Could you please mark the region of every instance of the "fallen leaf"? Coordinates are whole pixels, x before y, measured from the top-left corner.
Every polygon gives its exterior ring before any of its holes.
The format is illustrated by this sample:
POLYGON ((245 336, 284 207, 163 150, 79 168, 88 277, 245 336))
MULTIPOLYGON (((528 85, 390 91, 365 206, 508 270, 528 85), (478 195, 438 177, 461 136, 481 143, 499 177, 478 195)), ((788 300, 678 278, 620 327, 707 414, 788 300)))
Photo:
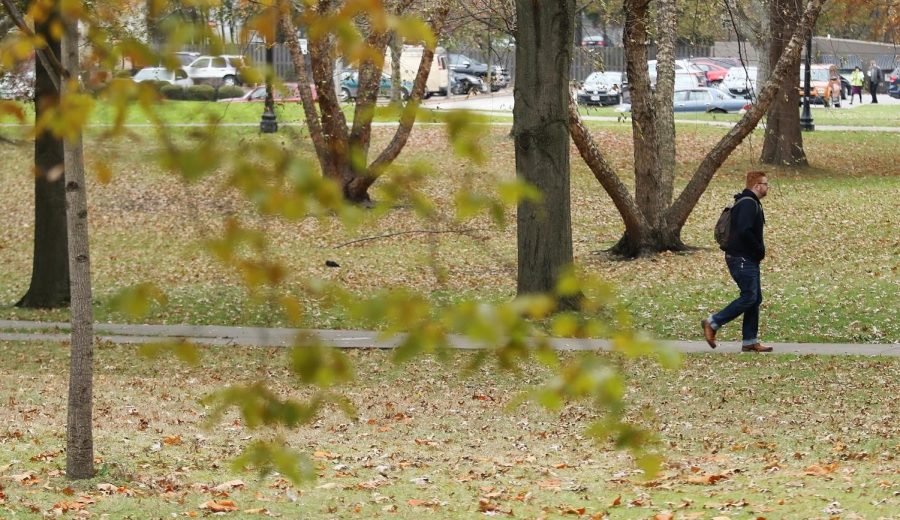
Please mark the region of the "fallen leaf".
POLYGON ((622 500, 621 494, 614 499, 610 505, 610 507, 617 507, 617 506, 621 505, 621 498, 622 500))
POLYGON ((662 511, 664 512, 657 513, 653 518, 653 520, 673 520, 674 516, 671 512, 667 511, 662 511))
POLYGON ((821 476, 826 475, 832 473, 837 469, 838 465, 837 463, 830 463, 832 464, 820 465, 816 464, 809 466, 804 469, 804 474, 810 476, 821 476))
POLYGON ((719 481, 728 478, 724 475, 720 474, 707 474, 705 475, 691 476, 687 478, 687 482, 691 484, 706 485, 710 485, 714 484, 719 481))
POLYGON ((238 511, 239 509, 233 501, 229 500, 225 500, 219 501, 213 500, 205 502, 199 506, 199 509, 205 509, 213 513, 238 511))
POLYGON ((215 492, 225 492, 230 491, 236 489, 243 488, 246 484, 241 480, 232 480, 222 483, 210 489, 215 492))
POLYGON ((166 445, 173 446, 177 445, 181 445, 183 441, 180 435, 175 435, 169 436, 164 437, 163 442, 166 445))

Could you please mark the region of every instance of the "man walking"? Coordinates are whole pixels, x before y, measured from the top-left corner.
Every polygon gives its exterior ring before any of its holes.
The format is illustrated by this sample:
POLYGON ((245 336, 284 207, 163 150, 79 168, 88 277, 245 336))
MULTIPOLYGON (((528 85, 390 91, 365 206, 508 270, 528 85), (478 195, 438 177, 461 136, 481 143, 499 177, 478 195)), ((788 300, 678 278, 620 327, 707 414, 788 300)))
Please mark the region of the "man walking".
POLYGON ((743 314, 742 339, 742 352, 771 352, 772 348, 761 344, 758 337, 759 311, 762 298, 760 275, 760 263, 766 255, 763 234, 765 219, 760 201, 768 193, 768 179, 766 173, 761 171, 750 171, 746 177, 746 189, 734 196, 735 202, 730 212, 730 228, 725 255, 726 264, 732 277, 740 291, 740 296, 720 312, 701 321, 705 339, 711 348, 716 348, 716 333, 718 329, 743 314))
POLYGON ((883 80, 883 73, 874 60, 872 60, 870 64, 870 68, 868 72, 869 84, 869 89, 873 104, 878 103, 877 98, 877 90, 880 84, 883 80))

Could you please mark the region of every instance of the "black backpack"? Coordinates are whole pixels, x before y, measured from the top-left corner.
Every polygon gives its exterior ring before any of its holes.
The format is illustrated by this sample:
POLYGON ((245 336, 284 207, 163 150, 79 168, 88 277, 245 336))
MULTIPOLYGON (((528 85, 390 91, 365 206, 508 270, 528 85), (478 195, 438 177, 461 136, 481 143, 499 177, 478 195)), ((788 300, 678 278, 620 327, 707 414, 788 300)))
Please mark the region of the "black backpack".
MULTIPOLYGON (((735 205, 744 200, 754 200, 753 197, 747 196, 738 199, 733 203, 726 206, 722 211, 716 223, 714 230, 714 237, 721 250, 725 251, 728 246, 731 226, 731 211, 735 205)), ((756 204, 757 213, 760 207, 756 204)))

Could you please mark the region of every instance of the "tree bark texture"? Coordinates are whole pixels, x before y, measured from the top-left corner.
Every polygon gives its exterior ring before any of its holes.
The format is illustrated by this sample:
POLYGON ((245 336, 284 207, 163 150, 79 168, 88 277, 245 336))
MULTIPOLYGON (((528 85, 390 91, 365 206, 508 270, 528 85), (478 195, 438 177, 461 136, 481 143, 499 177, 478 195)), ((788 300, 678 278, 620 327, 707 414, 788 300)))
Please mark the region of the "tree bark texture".
POLYGON ((553 293, 561 271, 573 264, 570 200, 570 176, 568 114, 570 64, 572 60, 575 4, 574 0, 562 0, 551 2, 536 2, 532 0, 517 0, 516 71, 513 133, 515 142, 516 171, 519 178, 535 186, 543 196, 540 202, 519 202, 517 215, 518 294, 553 293))
MULTIPOLYGON (((569 126, 572 137, 580 154, 595 176, 613 200, 625 223, 625 232, 621 240, 612 248, 613 252, 631 257, 669 250, 679 250, 685 247, 680 238, 681 230, 717 170, 732 152, 755 127, 773 102, 788 75, 798 76, 798 71, 791 66, 798 60, 804 42, 821 10, 824 0, 809 0, 792 36, 780 56, 769 80, 760 91, 756 103, 701 161, 687 185, 675 200, 665 208, 659 219, 655 221, 648 218, 640 198, 632 199, 627 189, 607 162, 588 130, 581 121, 574 102, 570 100, 569 126)), ((626 13, 625 37, 627 68, 631 84, 633 119, 641 112, 640 121, 632 121, 635 135, 635 169, 637 178, 639 168, 646 168, 650 171, 651 158, 638 155, 639 146, 647 154, 655 154, 655 150, 640 133, 655 120, 646 68, 641 65, 645 62, 645 54, 642 49, 631 47, 646 39, 646 24, 640 20, 646 20, 645 5, 638 0, 626 0, 626 5, 635 3, 626 13)), ((655 132, 655 126, 649 130, 655 132)))
MULTIPOLYGON (((34 198, 35 202, 33 258, 32 273, 29 289, 16 306, 30 308, 58 308, 68 306, 70 301, 65 189, 63 141, 46 130, 36 136, 34 150, 35 177, 34 182, 34 198)), ((35 60, 35 104, 36 120, 59 104, 59 92, 53 78, 57 72, 47 69, 43 60, 35 60)), ((35 33, 48 42, 47 50, 57 57, 60 57, 60 41, 53 36, 50 29, 51 24, 59 22, 58 12, 54 10, 50 18, 43 22, 35 24, 35 33)))
MULTIPOLYGON (((69 386, 67 424, 66 474, 69 479, 93 478, 92 395, 93 361, 93 328, 87 199, 81 133, 79 129, 78 136, 64 140, 65 170, 65 183, 68 231, 69 235, 68 256, 71 275, 71 331, 69 386)), ((77 79, 80 71, 78 50, 79 36, 76 20, 65 20, 63 43, 63 62, 69 81, 64 84, 63 97, 77 90, 77 79)))
MULTIPOLYGON (((382 62, 374 59, 364 60, 359 67, 359 86, 352 128, 348 128, 334 85, 334 61, 336 56, 334 36, 321 32, 309 41, 309 56, 315 85, 317 89, 319 110, 317 112, 310 91, 305 85, 306 58, 301 53, 290 16, 283 16, 282 21, 293 63, 300 79, 300 92, 311 136, 323 174, 340 184, 345 200, 352 203, 365 204, 370 202, 369 188, 396 158, 406 143, 414 125, 417 109, 423 96, 434 53, 434 47, 425 47, 410 97, 401 114, 400 123, 391 141, 371 164, 367 164, 371 139, 371 126, 380 80, 382 62)), ((376 55, 383 56, 389 37, 388 32, 369 30, 367 43, 376 55)), ((436 8, 431 23, 432 32, 439 37, 451 4, 450 0, 442 0, 436 8)), ((319 0, 314 12, 318 16, 328 16, 334 6, 330 0, 319 0)), ((400 2, 397 9, 408 9, 409 2, 400 2)))
MULTIPOLYGON (((800 54, 796 60, 791 63, 787 73, 781 82, 780 89, 767 113, 765 136, 760 161, 765 164, 803 166, 808 164, 803 145, 798 106, 800 98, 798 90, 800 66, 800 54)), ((802 14, 801 0, 771 0, 769 12, 769 23, 772 35, 769 41, 768 61, 770 70, 774 69, 802 14)))
POLYGON ((676 152, 675 147, 675 139, 676 135, 673 106, 675 79, 675 44, 677 28, 676 11, 676 0, 657 0, 657 27, 658 39, 656 101, 658 152, 658 173, 654 176, 657 180, 641 183, 653 189, 651 193, 641 197, 647 205, 643 210, 647 219, 657 227, 662 227, 661 217, 672 201, 674 186, 676 152))

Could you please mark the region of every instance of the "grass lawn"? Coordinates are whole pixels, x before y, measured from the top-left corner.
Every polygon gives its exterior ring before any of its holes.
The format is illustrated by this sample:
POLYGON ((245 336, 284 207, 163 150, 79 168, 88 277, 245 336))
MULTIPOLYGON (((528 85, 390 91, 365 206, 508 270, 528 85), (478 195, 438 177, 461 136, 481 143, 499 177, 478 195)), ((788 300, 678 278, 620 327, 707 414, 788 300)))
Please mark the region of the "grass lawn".
POLYGON ((680 371, 667 371, 648 361, 626 361, 605 353, 601 357, 622 367, 630 383, 628 416, 656 433, 665 461, 661 473, 649 482, 636 470, 630 456, 584 436, 584 426, 596 416, 592 409, 575 403, 552 415, 529 403, 511 410, 506 406, 519 391, 548 380, 546 369, 526 365, 515 375, 490 366, 460 377, 470 354, 458 352, 445 364, 427 358, 397 367, 383 351, 351 351, 358 377, 342 391, 357 406, 358 421, 330 409, 310 425, 294 430, 250 430, 233 412, 211 426, 198 399, 226 384, 264 380, 279 396, 302 399, 310 392, 297 387, 285 367, 285 349, 203 348, 201 364, 195 369, 169 359, 151 360, 138 356, 133 347, 101 344, 96 351, 95 402, 95 442, 98 476, 90 481, 70 482, 63 477, 67 348, 60 344, 0 343, 0 387, 7 403, 0 411, 0 515, 10 518, 37 518, 59 508, 77 519, 81 508, 98 517, 145 519, 209 515, 203 504, 231 501, 239 511, 226 516, 244 518, 271 515, 286 518, 476 518, 488 513, 519 518, 649 518, 669 510, 679 519, 744 518, 808 519, 813 518, 897 519, 900 508, 900 406, 894 397, 900 390, 900 362, 895 358, 687 355, 680 371), (231 469, 230 463, 249 441, 276 437, 313 458, 318 480, 296 487, 281 478, 231 469))
MULTIPOLYGON (((484 216, 458 223, 454 219, 453 198, 463 186, 480 193, 493 193, 496 180, 513 178, 514 151, 506 127, 484 127, 481 142, 489 151, 487 162, 479 166, 454 156, 441 126, 425 126, 414 131, 400 165, 426 161, 433 169, 417 185, 438 207, 436 222, 423 222, 407 205, 365 216, 363 224, 352 230, 331 218, 307 218, 292 222, 262 217, 238 194, 226 185, 224 172, 190 184, 175 181, 154 162, 158 144, 135 129, 125 139, 111 140, 98 131, 87 139, 87 165, 103 161, 115 172, 110 184, 93 181, 89 187, 95 315, 99 321, 127 322, 129 318, 111 309, 110 300, 119 290, 138 283, 153 282, 168 294, 168 306, 155 308, 146 321, 158 323, 285 325, 290 322, 271 308, 269 297, 250 298, 239 279, 207 253, 202 241, 217 234, 227 216, 264 228, 271 240, 266 254, 283 262, 289 272, 284 290, 300 299, 305 309, 301 326, 324 328, 348 328, 373 326, 309 296, 302 287, 311 277, 341 282, 362 296, 383 288, 404 287, 423 293, 436 302, 452 302, 467 298, 497 301, 510 298, 516 289, 514 207, 507 207, 510 225, 500 229, 484 216), (436 234, 418 231, 451 228, 467 232, 436 234), (325 267, 326 259, 338 262, 341 268, 325 267), (347 245, 352 240, 381 237, 347 245)), ((899 288, 896 196, 900 191, 900 173, 896 161, 896 136, 884 133, 820 133, 807 134, 804 141, 814 167, 804 169, 770 168, 772 189, 766 201, 768 257, 763 268, 764 304, 761 337, 768 341, 891 342, 900 341, 899 288)), ((639 326, 659 338, 698 339, 698 319, 725 305, 736 293, 711 234, 720 209, 740 187, 745 170, 755 167, 763 138, 757 132, 724 164, 683 230, 683 239, 698 251, 623 262, 610 259, 602 251, 617 241, 623 228, 617 212, 576 153, 573 157, 573 237, 578 267, 614 283, 639 326)), ((66 311, 26 311, 12 306, 28 287, 31 266, 32 212, 31 147, 0 146, 0 203, 7 225, 0 228, 0 319, 66 320, 66 311)), ((725 129, 684 125, 678 133, 678 188, 725 129)), ((629 124, 594 124, 596 136, 618 171, 627 172, 632 164, 629 124)), ((217 140, 218 152, 226 159, 242 155, 244 144, 261 138, 254 127, 226 128, 217 140)), ((307 156, 312 148, 307 137, 294 127, 270 138, 307 156)), ((394 129, 375 127, 373 150, 381 150, 394 129)), ((721 332, 724 341, 737 339, 740 327, 732 325, 721 332)), ((175 138, 192 140, 194 129, 179 129, 175 138)), ((372 194, 383 199, 380 180, 372 194)))
MULTIPOLYGON (((827 109, 815 106, 812 111, 812 115, 815 125, 822 126, 900 127, 900 105, 883 105, 877 106, 867 104, 851 108, 846 106, 839 109, 827 109)), ((698 121, 737 122, 740 118, 741 114, 717 114, 684 112, 675 114, 676 121, 698 121)), ((581 115, 617 117, 620 113, 616 112, 615 107, 583 107, 580 111, 581 115)), ((760 123, 764 124, 765 120, 760 123)))

